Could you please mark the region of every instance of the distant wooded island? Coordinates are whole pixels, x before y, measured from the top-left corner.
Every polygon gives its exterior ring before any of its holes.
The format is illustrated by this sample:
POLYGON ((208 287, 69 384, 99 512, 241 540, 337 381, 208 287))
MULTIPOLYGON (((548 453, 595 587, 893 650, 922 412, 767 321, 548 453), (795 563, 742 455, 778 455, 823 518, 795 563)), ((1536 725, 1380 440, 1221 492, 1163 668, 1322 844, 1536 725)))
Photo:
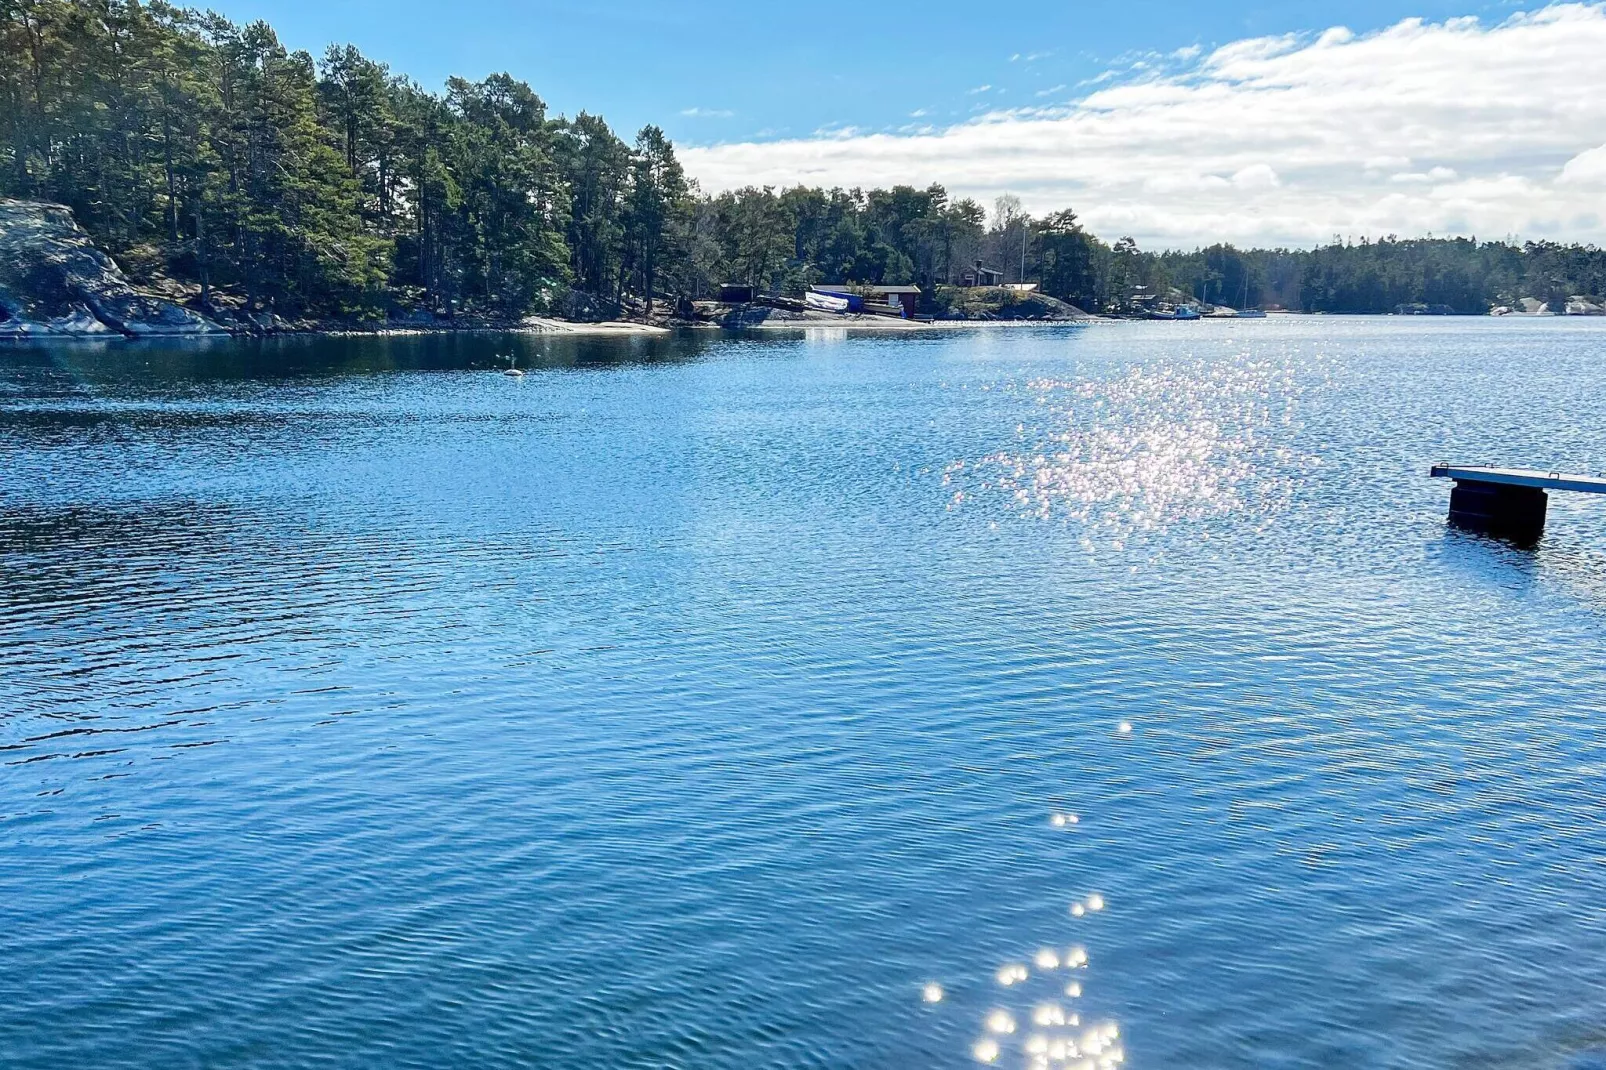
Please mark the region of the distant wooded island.
POLYGON ((533 312, 573 318, 673 319, 732 284, 795 299, 816 284, 914 284, 927 315, 963 314, 955 292, 965 284, 1023 284, 1091 312, 1132 312, 1147 300, 1337 313, 1597 310, 1606 291, 1606 253, 1590 245, 1427 237, 1331 244, 1313 249, 1241 249, 1222 243, 1188 252, 1142 250, 1126 236, 1109 243, 1087 232, 1070 208, 1033 218, 1010 196, 988 208, 936 186, 881 189, 751 188, 709 195, 686 176, 663 130, 648 124, 627 143, 598 116, 553 117, 532 87, 503 73, 476 82, 452 77, 439 95, 346 46, 330 46, 321 58, 287 50, 263 21, 246 25, 154 0, 3 0, 0 4, 0 196, 62 203, 136 283, 162 290, 201 312, 267 309, 279 314, 383 323, 400 315, 514 317, 533 312))

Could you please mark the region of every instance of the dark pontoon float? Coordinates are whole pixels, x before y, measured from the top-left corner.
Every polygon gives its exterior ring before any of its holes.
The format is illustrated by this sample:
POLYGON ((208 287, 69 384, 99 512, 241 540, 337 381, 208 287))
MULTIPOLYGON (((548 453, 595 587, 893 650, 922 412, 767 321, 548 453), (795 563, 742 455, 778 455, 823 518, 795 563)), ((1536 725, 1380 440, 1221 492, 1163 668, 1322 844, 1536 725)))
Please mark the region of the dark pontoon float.
POLYGON ((1527 469, 1440 464, 1431 467, 1430 476, 1455 480, 1450 497, 1449 522, 1456 527, 1526 543, 1536 542, 1544 530, 1549 490, 1606 493, 1606 478, 1527 469))

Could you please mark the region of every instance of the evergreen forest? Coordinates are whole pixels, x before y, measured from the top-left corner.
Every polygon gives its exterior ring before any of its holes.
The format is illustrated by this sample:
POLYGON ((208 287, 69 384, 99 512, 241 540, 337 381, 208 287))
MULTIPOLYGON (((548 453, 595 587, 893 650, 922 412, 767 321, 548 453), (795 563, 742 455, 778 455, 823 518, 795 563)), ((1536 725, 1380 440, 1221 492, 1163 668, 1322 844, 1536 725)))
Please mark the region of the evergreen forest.
POLYGON ((705 193, 686 175, 662 129, 649 125, 626 137, 592 114, 553 115, 532 87, 504 73, 426 88, 348 45, 331 46, 319 57, 287 49, 265 22, 246 25, 154 0, 0 0, 0 196, 61 202, 134 279, 180 285, 202 309, 220 303, 297 315, 376 319, 411 310, 439 315, 668 314, 733 282, 793 296, 815 283, 915 283, 935 293, 981 263, 1090 311, 1118 310, 1137 286, 1220 304, 1338 312, 1388 312, 1406 304, 1471 314, 1531 297, 1559 308, 1570 296, 1606 294, 1606 254, 1595 247, 1450 238, 1339 242, 1312 249, 1242 250, 1222 243, 1190 252, 1141 250, 1130 237, 1106 241, 1087 232, 1069 208, 1034 218, 1007 195, 988 205, 950 196, 941 185, 879 189, 756 188, 705 193))

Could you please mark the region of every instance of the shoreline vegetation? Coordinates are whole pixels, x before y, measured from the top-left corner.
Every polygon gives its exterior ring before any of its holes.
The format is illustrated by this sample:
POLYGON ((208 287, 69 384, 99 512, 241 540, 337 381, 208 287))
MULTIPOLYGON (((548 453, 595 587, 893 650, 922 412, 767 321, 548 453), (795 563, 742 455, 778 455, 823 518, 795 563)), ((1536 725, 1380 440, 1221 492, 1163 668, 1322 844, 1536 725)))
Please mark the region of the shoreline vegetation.
POLYGON ((476 82, 454 77, 436 94, 348 46, 330 46, 320 58, 286 49, 266 22, 244 25, 156 0, 14 0, 0 4, 0 199, 0 244, 19 251, 0 272, 0 334, 387 331, 490 329, 617 332, 654 327, 910 326, 907 322, 797 310, 815 285, 862 294, 875 285, 916 287, 903 314, 936 323, 1081 320, 1086 314, 1162 318, 1223 308, 1342 313, 1485 314, 1606 314, 1606 252, 1589 245, 1428 237, 1335 242, 1310 249, 1143 250, 1128 236, 1108 243, 1087 231, 1070 208, 1034 218, 1010 195, 987 207, 937 186, 878 189, 754 188, 706 194, 685 174, 663 130, 648 124, 627 142, 596 115, 552 116, 531 86, 500 73, 476 82), (55 262, 41 250, 52 241, 93 279, 20 267, 55 262), (33 225, 64 205, 66 222, 33 225))

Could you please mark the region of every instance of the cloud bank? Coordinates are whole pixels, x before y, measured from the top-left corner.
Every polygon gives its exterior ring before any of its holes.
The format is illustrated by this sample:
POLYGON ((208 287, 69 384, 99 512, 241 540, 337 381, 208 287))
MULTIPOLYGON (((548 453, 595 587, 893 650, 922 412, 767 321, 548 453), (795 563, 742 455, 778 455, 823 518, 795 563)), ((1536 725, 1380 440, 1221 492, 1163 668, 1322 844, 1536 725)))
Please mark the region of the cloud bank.
POLYGON ((1145 246, 1187 247, 1213 241, 1305 245, 1334 237, 1440 234, 1606 241, 1606 3, 1555 5, 1488 26, 1471 17, 1435 23, 1412 19, 1362 37, 1338 27, 1316 35, 1245 39, 1198 56, 1173 56, 1169 72, 1156 75, 1151 62, 1066 105, 997 111, 949 128, 909 134, 856 132, 804 139, 684 148, 686 170, 711 192, 752 185, 879 186, 941 182, 955 195, 984 199, 1012 191, 1034 212, 1070 206, 1101 236, 1135 235, 1145 246))

